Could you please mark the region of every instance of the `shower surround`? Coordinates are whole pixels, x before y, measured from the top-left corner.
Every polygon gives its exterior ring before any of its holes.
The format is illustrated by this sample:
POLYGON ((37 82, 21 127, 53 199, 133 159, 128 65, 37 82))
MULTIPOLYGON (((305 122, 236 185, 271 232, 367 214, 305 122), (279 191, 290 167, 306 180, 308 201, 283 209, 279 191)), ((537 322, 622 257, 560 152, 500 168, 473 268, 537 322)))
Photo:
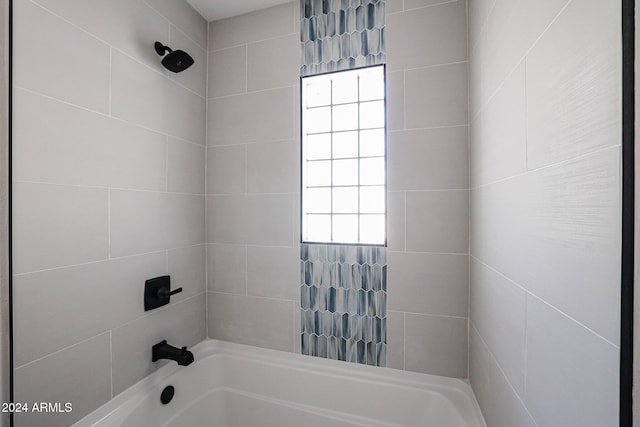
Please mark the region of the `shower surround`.
POLYGON ((363 254, 326 246, 315 253, 300 244, 300 121, 301 9, 297 1, 208 24, 181 0, 121 0, 95 3, 58 0, 14 1, 14 251, 15 375, 17 400, 74 402, 74 412, 46 418, 19 415, 16 425, 69 425, 158 368, 148 360, 151 346, 162 339, 188 347, 208 337, 279 350, 302 352, 302 335, 336 337, 335 351, 358 361, 358 343, 347 349, 347 339, 360 339, 355 323, 375 319, 376 327, 362 329, 364 357, 393 368, 470 379, 490 425, 555 425, 577 420, 615 424, 617 343, 619 145, 618 140, 617 6, 595 1, 464 1, 386 0, 383 32, 387 77, 387 249, 363 254), (165 274, 185 290, 165 308, 146 314, 141 310, 144 279, 165 274), (152 46, 157 40, 193 55, 196 65, 179 75, 166 72, 152 46), (570 386, 567 393, 545 387, 559 379, 570 386), (469 244, 472 248, 471 302, 469 298, 469 244), (586 95, 581 77, 593 85, 586 95), (305 269, 317 261, 323 269, 305 269))

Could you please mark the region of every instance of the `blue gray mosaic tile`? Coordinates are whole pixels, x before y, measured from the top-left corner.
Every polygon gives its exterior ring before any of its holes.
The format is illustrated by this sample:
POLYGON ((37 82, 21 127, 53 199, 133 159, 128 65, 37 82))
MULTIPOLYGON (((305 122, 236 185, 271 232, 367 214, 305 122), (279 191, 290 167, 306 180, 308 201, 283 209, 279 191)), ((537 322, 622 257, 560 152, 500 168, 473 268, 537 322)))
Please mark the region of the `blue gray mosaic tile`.
POLYGON ((365 66, 378 65, 386 63, 385 34, 385 0, 301 0, 301 35, 302 51, 301 76, 307 76, 329 72, 346 70, 365 66))
POLYGON ((387 249, 383 247, 363 246, 303 244, 300 249, 302 284, 300 288, 301 314, 301 348, 303 354, 376 366, 386 366, 386 305, 387 249))

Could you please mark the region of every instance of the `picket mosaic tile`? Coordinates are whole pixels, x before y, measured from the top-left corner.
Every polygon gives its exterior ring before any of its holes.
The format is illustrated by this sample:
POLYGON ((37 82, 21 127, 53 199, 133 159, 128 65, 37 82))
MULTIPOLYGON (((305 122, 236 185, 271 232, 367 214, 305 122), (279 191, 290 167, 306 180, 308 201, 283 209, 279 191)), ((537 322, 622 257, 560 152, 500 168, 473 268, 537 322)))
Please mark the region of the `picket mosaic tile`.
POLYGON ((386 366, 386 302, 387 250, 383 247, 364 246, 303 244, 300 249, 301 275, 300 297, 301 305, 301 350, 303 354, 377 366, 386 366))
POLYGON ((383 64, 386 62, 385 35, 385 0, 301 0, 301 23, 300 27, 302 52, 301 75, 306 76, 367 66, 383 64))

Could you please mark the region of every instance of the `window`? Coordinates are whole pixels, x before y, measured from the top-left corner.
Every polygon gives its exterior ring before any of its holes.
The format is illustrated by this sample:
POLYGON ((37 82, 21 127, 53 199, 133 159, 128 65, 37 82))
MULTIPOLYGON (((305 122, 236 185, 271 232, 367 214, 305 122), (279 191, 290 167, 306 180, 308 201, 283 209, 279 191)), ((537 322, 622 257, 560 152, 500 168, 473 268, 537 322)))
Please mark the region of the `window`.
POLYGON ((302 78, 302 238, 303 242, 369 244, 384 245, 386 240, 386 129, 384 65, 302 78))

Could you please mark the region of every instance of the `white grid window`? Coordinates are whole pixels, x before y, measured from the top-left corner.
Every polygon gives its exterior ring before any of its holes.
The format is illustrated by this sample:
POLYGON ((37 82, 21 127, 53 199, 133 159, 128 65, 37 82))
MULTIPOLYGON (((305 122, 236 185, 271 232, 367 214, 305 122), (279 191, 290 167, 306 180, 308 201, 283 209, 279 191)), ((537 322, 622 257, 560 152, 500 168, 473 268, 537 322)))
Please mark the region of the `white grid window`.
POLYGON ((384 66, 373 67, 302 78, 302 238, 304 242, 369 244, 384 245, 386 240, 386 128, 384 66))

